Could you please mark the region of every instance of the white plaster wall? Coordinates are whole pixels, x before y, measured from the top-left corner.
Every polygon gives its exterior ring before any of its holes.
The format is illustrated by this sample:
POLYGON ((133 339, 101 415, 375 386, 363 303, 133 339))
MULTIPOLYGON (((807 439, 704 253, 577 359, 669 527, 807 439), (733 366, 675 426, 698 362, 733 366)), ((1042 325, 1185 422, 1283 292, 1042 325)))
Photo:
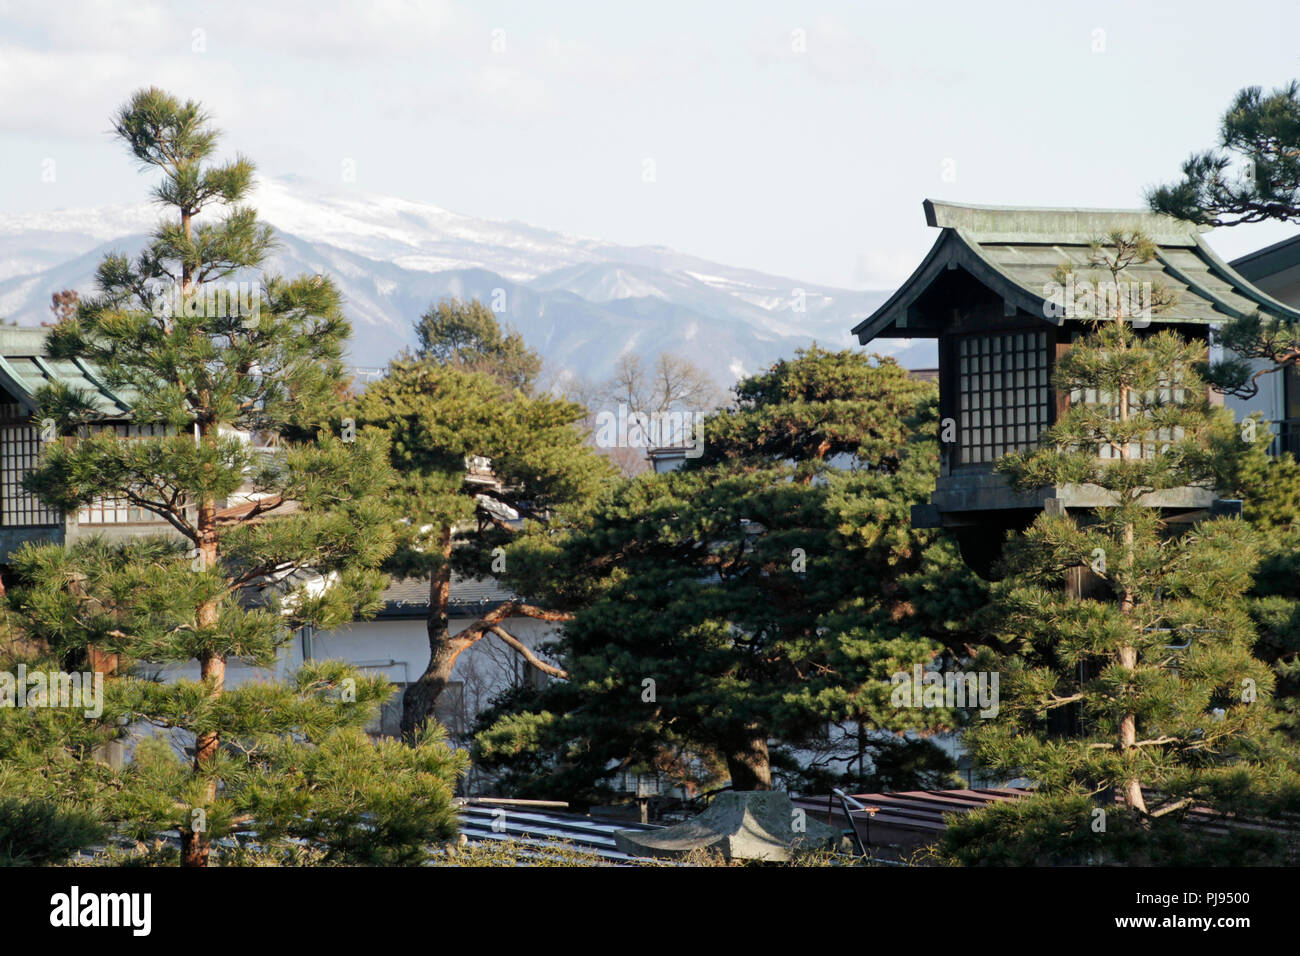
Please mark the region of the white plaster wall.
MULTIPOLYGON (((1272 422, 1280 421, 1286 417, 1283 391, 1284 375, 1281 371, 1261 376, 1258 380, 1259 390, 1255 396, 1245 399, 1228 395, 1224 397, 1224 406, 1232 411, 1239 422, 1255 412, 1259 412, 1265 421, 1272 422)), ((1250 364, 1252 374, 1257 371, 1271 367, 1272 363, 1262 360, 1253 360, 1250 364)))
MULTIPOLYGON (((1225 406, 1232 410, 1239 421, 1257 410, 1268 422, 1279 421, 1286 417, 1283 390, 1284 372, 1275 372, 1259 377, 1259 394, 1249 399, 1239 399, 1229 396, 1225 397, 1225 406)), ((1261 277, 1253 282, 1257 287, 1275 299, 1294 308, 1300 308, 1300 268, 1292 267, 1275 274, 1261 277)), ((1268 367, 1272 364, 1259 359, 1251 362, 1252 373, 1268 367)))
MULTIPOLYGON (((401 686, 419 678, 430 658, 424 619, 376 619, 312 635, 305 651, 314 659, 341 659, 401 686)), ((518 682, 530 679, 533 668, 512 648, 490 633, 462 653, 458 659, 451 679, 463 683, 465 731, 477 712, 483 710, 495 695, 518 682)), ((297 635, 283 648, 275 668, 253 668, 233 659, 228 662, 225 686, 233 688, 247 683, 280 680, 298 668, 305 658, 302 636, 297 635)), ((503 628, 536 653, 538 646, 556 638, 556 624, 517 617, 503 624, 503 628)), ((199 668, 196 661, 185 665, 163 668, 162 679, 199 679, 199 668)), ((451 631, 456 634, 471 624, 475 618, 458 618, 451 620, 451 631)), ((145 665, 146 673, 159 670, 145 665)))

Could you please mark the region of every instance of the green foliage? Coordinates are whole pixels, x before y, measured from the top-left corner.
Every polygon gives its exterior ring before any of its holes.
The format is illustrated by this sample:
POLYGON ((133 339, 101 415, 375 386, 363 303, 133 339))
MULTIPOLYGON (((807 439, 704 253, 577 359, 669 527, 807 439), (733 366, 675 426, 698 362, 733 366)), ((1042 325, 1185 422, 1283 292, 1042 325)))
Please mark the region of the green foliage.
POLYGON ((519 333, 513 330, 503 332, 493 312, 476 299, 467 303, 455 298, 434 303, 415 324, 418 343, 417 357, 442 365, 489 373, 508 388, 530 391, 542 365, 541 357, 528 347, 519 333))
POLYGON ((1247 597, 1260 559, 1260 536, 1248 523, 1228 519, 1175 526, 1152 500, 1152 492, 1189 487, 1208 488, 1228 474, 1250 474, 1230 461, 1247 450, 1226 412, 1211 406, 1196 363, 1204 347, 1163 332, 1140 338, 1122 319, 1101 320, 1058 361, 1054 385, 1072 400, 1034 452, 1005 457, 998 466, 1021 488, 1086 483, 1110 493, 1112 504, 1062 515, 1043 514, 1006 548, 1006 576, 994 586, 985 622, 999 654, 987 653, 981 666, 1001 671, 1001 711, 969 734, 978 763, 1003 778, 1027 778, 1037 787, 1035 795, 1011 807, 996 807, 961 823, 952 839, 962 862, 1008 862, 1033 859, 1113 861, 1125 858, 1117 846, 1137 826, 1144 836, 1131 850, 1169 861, 1190 859, 1178 840, 1208 846, 1166 819, 1194 805, 1227 812, 1229 782, 1244 780, 1264 794, 1263 779, 1277 772, 1277 786, 1290 786, 1293 774, 1272 701, 1274 674, 1251 652, 1257 638, 1247 597), (1110 802, 1105 850, 1097 850, 1085 811, 1110 802), (1082 597, 1065 586, 1070 575, 1088 583, 1082 597))
MULTIPOLYGON (((525 542, 510 553, 515 568, 548 604, 577 610, 555 649, 570 677, 524 699, 505 701, 479 724, 478 758, 530 794, 594 799, 615 767, 655 769, 684 784, 708 785, 706 766, 723 758, 735 781, 741 752, 770 737, 794 744, 823 732, 828 721, 856 721, 873 730, 953 726, 958 715, 937 711, 898 712, 890 701, 889 675, 963 645, 969 637, 961 622, 977 604, 983 588, 937 537, 910 529, 909 505, 927 499, 937 469, 934 387, 913 381, 891 362, 813 350, 739 385, 737 407, 706 419, 704 458, 675 473, 644 475, 604 497, 589 527, 567 535, 525 542), (844 454, 858 466, 841 470, 825 459, 844 454), (815 383, 825 369, 834 384, 822 391, 815 383)), ((867 760, 882 756, 876 772, 896 768, 899 781, 916 780, 918 761, 893 759, 896 748, 867 738, 867 760)))
POLYGON ((1248 87, 1239 92, 1221 120, 1219 148, 1194 154, 1182 165, 1183 179, 1149 191, 1147 198, 1152 209, 1182 219, 1215 226, 1233 225, 1269 220, 1300 221, 1300 82, 1295 81, 1266 93, 1261 87, 1248 87), (1245 165, 1233 169, 1242 160, 1245 165))
POLYGON ((774 464, 791 460, 813 470, 829 457, 850 453, 865 466, 889 467, 918 425, 918 408, 934 398, 934 386, 914 378, 892 358, 862 355, 851 351, 830 352, 815 346, 796 353, 795 359, 778 361, 770 370, 742 380, 736 388, 735 406, 708 417, 704 454, 693 462, 694 467, 709 467, 724 461, 774 464))
MULTIPOLYGON (((389 571, 406 576, 427 575, 443 561, 439 541, 450 527, 473 520, 478 512, 476 495, 487 494, 531 519, 558 520, 587 506, 609 480, 610 469, 585 443, 577 426, 583 414, 581 407, 561 399, 509 392, 487 373, 422 361, 394 361, 387 376, 372 385, 350 406, 358 427, 386 436, 399 480, 388 494, 392 507, 405 521, 389 571), (486 456, 501 487, 467 484, 467 457, 486 456)), ((467 564, 481 563, 491 547, 461 551, 467 564)), ((462 538, 496 546, 506 537, 462 538)))
MULTIPOLYGON (((133 421, 182 429, 226 426, 250 431, 316 423, 343 383, 341 357, 349 332, 336 286, 326 277, 264 277, 229 301, 223 279, 249 282, 274 245, 271 227, 258 224, 256 211, 242 204, 253 184, 254 165, 242 156, 219 166, 208 163, 218 136, 200 107, 153 88, 137 92, 119 112, 114 126, 144 166, 163 174, 154 197, 179 218, 161 223, 148 246, 134 262, 117 252, 106 257, 97 271, 97 293, 81 303, 74 318, 51 329, 47 346, 50 357, 87 360, 95 364, 106 384, 131 398, 133 421), (227 209, 216 221, 194 219, 215 205, 227 209)), ((66 427, 95 417, 82 398, 52 384, 40 395, 45 411, 66 427)))
POLYGON ((1256 530, 1261 559, 1248 597, 1249 611, 1259 637, 1254 653, 1273 667, 1276 681, 1275 704, 1283 714, 1283 727, 1292 740, 1300 736, 1300 466, 1289 453, 1274 457, 1266 452, 1273 435, 1263 422, 1249 428, 1243 423, 1237 432, 1225 436, 1225 466, 1219 481, 1225 495, 1242 500, 1244 517, 1256 530))
POLYGON ((397 545, 387 496, 395 480, 384 435, 326 432, 347 383, 340 360, 349 331, 334 284, 324 277, 268 278, 233 304, 211 294, 218 279, 249 276, 266 257, 272 233, 242 201, 252 183, 252 165, 242 157, 224 165, 208 164, 217 137, 200 108, 154 89, 138 92, 117 116, 116 127, 141 162, 163 174, 155 196, 173 211, 135 262, 113 254, 100 265, 98 294, 82 302, 75 317, 50 330, 49 355, 82 362, 130 405, 134 424, 155 426, 128 437, 94 427, 101 414, 82 397, 54 387, 41 390, 41 415, 55 418, 65 438, 44 448, 26 486, 66 512, 103 498, 125 502, 161 519, 154 534, 21 549, 14 557, 13 625, 57 667, 78 666, 108 671, 100 716, 41 709, 0 713, 0 754, 35 798, 72 800, 122 835, 155 845, 162 832, 179 829, 184 862, 199 866, 232 847, 225 839, 252 832, 263 850, 300 836, 326 860, 418 862, 425 842, 451 832, 450 793, 462 764, 434 737, 408 751, 371 744, 361 732, 393 690, 387 682, 337 662, 309 662, 287 680, 224 685, 228 662, 272 669, 297 626, 336 627, 375 610, 385 579, 378 569, 397 545), (136 750, 122 768, 110 767, 103 756, 113 743, 136 750), (209 207, 224 207, 225 215, 209 222, 209 207))
POLYGON ((307 751, 285 737, 274 738, 263 758, 276 773, 259 775, 249 795, 250 812, 263 824, 256 835, 260 843, 277 836, 304 839, 323 848, 322 864, 347 863, 366 865, 413 865, 426 861, 431 845, 451 839, 457 832, 456 812, 452 802, 452 782, 465 771, 466 755, 446 748, 442 728, 432 725, 409 746, 388 738, 375 743, 358 731, 332 731, 307 751))
POLYGON ((1300 329, 1294 321, 1259 312, 1226 322, 1215 338, 1225 350, 1221 358, 1208 367, 1206 375, 1213 386, 1220 391, 1240 397, 1249 398, 1257 394, 1261 377, 1294 366, 1300 357, 1300 329), (1259 360, 1263 360, 1263 368, 1259 367, 1259 360))
MULTIPOLYGON (((1183 165, 1183 180, 1151 190, 1146 197, 1152 209, 1184 220, 1216 226, 1228 226, 1269 220, 1300 221, 1300 80, 1266 93, 1259 87, 1242 88, 1221 120, 1220 148, 1193 154, 1183 165)), ((1300 358, 1300 331, 1296 323, 1259 311, 1227 322, 1215 337, 1226 352, 1205 374, 1218 390, 1243 397, 1256 395, 1260 377, 1295 365, 1300 358), (1252 367, 1252 360, 1262 360, 1266 363, 1263 369, 1252 367)))
POLYGON ((860 866, 871 864, 859 857, 823 850, 807 850, 794 854, 789 861, 779 863, 766 861, 728 860, 718 851, 696 850, 676 861, 662 861, 648 858, 616 863, 565 841, 548 841, 545 846, 513 840, 494 841, 445 848, 434 859, 431 865, 457 867, 594 867, 629 866, 658 868, 672 866, 742 868, 860 866))
POLYGON ((79 850, 103 838, 104 827, 87 812, 70 805, 61 806, 46 802, 28 801, 8 797, 0 799, 0 866, 57 865, 79 850))
MULTIPOLYGON (((56 708, 0 708, 0 782, 15 803, 2 812, 32 825, 23 833, 15 822, 8 850, 14 861, 51 862, 109 838, 157 845, 164 831, 200 828, 213 843, 217 863, 251 848, 286 862, 384 864, 421 863, 430 845, 452 837, 456 829, 452 787, 465 768, 465 756, 446 747, 439 728, 431 728, 411 748, 392 741, 372 742, 361 730, 393 691, 387 683, 334 660, 307 663, 284 683, 248 683, 214 698, 203 684, 186 680, 163 683, 137 676, 110 677, 105 683, 102 716, 88 721, 81 711, 56 708), (225 742, 216 759, 197 768, 179 752, 201 732, 220 727, 225 742), (114 741, 130 749, 130 760, 111 767, 104 747, 114 741), (207 797, 207 782, 216 784, 216 799, 207 797)), ((160 852, 151 863, 176 862, 174 853, 160 852)), ((27 663, 29 668, 57 665, 52 661, 27 663)))
POLYGON ((404 736, 431 716, 456 660, 446 618, 451 571, 479 578, 491 574, 513 583, 513 560, 499 560, 519 538, 542 539, 579 520, 613 479, 613 467, 586 444, 580 425, 585 411, 574 403, 547 395, 532 395, 508 387, 493 375, 461 363, 398 359, 391 364, 388 375, 355 399, 348 410, 358 427, 389 442, 398 480, 387 494, 387 504, 399 517, 395 552, 384 566, 402 577, 429 577, 433 598, 429 613, 431 663, 404 698, 402 725, 404 736), (488 459, 488 470, 471 473, 471 458, 488 459), (522 522, 501 517, 514 513, 522 522))
POLYGON ((1150 821, 1123 807, 1100 808, 1085 793, 1067 792, 999 803, 966 815, 951 815, 939 848, 941 861, 954 865, 975 866, 1248 866, 1292 864, 1297 846, 1294 833, 1252 823, 1223 830, 1224 816, 1196 819, 1191 823, 1186 812, 1175 813, 1150 821))

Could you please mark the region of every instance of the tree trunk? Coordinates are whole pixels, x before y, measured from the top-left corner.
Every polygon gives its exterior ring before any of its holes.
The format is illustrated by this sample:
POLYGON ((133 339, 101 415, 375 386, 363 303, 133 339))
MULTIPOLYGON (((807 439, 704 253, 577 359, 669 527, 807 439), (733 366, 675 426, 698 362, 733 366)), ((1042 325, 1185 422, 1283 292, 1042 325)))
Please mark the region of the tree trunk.
POLYGON ((454 636, 449 629, 451 530, 446 528, 439 539, 444 563, 430 575, 430 609, 427 621, 430 661, 420 678, 409 686, 404 694, 401 727, 402 738, 409 743, 422 725, 435 715, 439 698, 450 682, 459 655, 489 633, 495 633, 518 652, 528 665, 553 677, 568 677, 565 672, 542 661, 498 625, 515 615, 548 622, 568 621, 573 617, 569 612, 548 610, 516 600, 509 600, 489 611, 454 636))
MULTIPOLYGON (((1138 812, 1145 815, 1147 811, 1139 780, 1135 777, 1122 781, 1120 797, 1123 803, 1138 812)), ((1121 752, 1128 751, 1135 747, 1137 740, 1136 715, 1132 712, 1126 712, 1121 719, 1119 727, 1119 748, 1121 752)), ((1119 648, 1119 662, 1121 666, 1131 671, 1135 670, 1137 663, 1137 652, 1135 647, 1126 644, 1119 648)))
POLYGON ((449 683, 457 659, 460 653, 474 642, 467 637, 453 637, 449 632, 449 611, 451 574, 450 559, 452 549, 451 528, 441 531, 439 545, 443 560, 439 568, 431 573, 429 611, 426 625, 431 659, 418 680, 407 688, 404 695, 401 731, 403 739, 410 743, 419 728, 434 715, 439 698, 449 683))
POLYGON ((772 790, 770 761, 766 734, 752 726, 745 729, 740 739, 727 748, 725 756, 732 783, 732 789, 738 791, 772 790))
MULTIPOLYGON (((216 530, 216 502, 210 498, 199 503, 196 528, 199 534, 198 548, 203 570, 215 567, 218 556, 218 542, 216 530)), ((210 843, 206 829, 183 828, 181 832, 182 842, 182 866, 207 867, 210 843)), ((210 685, 209 698, 215 700, 223 695, 226 670, 226 657, 205 651, 199 658, 201 680, 210 685)), ((215 730, 196 735, 193 763, 193 770, 196 776, 206 773, 215 760, 220 747, 220 735, 215 730)), ((197 622, 200 628, 211 628, 217 624, 219 615, 217 601, 207 601, 197 609, 197 622)), ((216 778, 209 778, 203 792, 204 804, 211 804, 216 798, 216 778)), ((200 441, 209 440, 210 426, 200 425, 200 441)), ((188 826, 194 826, 197 822, 192 815, 188 826)))
MULTIPOLYGON (((187 866, 207 867, 209 853, 209 837, 204 829, 182 829, 182 865, 187 866)), ((204 773, 215 760, 220 747, 220 738, 218 732, 212 731, 196 735, 193 768, 196 776, 204 773)), ((200 659, 201 679, 212 684, 211 699, 219 698, 223 692, 226 667, 226 658, 212 654, 205 654, 200 659)), ((205 804, 211 804, 216 798, 216 778, 210 778, 205 785, 203 796, 205 804)), ((190 826, 194 826, 197 821, 191 815, 190 826)))
MULTIPOLYGON (((1120 782, 1120 799, 1126 805, 1144 816, 1147 812, 1139 778, 1133 777, 1120 782)), ((1121 754, 1134 748, 1137 741, 1136 714, 1129 711, 1123 714, 1119 726, 1118 744, 1121 754)), ((1134 565, 1135 532, 1133 524, 1129 523, 1124 526, 1123 542, 1124 552, 1122 561, 1124 570, 1130 573, 1134 565)), ((1119 664, 1135 676, 1138 660, 1136 646, 1124 642, 1117 649, 1119 664)), ((1134 593, 1130 583, 1126 583, 1120 593, 1120 611, 1127 618, 1131 618, 1135 612, 1136 604, 1134 593)), ((1119 397, 1119 417, 1121 422, 1129 421, 1129 388, 1121 387, 1119 397)), ((1120 461, 1126 466, 1130 459, 1130 446, 1126 444, 1120 448, 1120 461)))

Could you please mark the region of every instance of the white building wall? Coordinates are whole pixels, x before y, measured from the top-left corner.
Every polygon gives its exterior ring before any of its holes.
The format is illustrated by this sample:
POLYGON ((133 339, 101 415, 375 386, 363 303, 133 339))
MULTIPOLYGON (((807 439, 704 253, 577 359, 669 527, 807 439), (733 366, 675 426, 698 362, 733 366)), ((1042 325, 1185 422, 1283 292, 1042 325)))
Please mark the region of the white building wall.
MULTIPOLYGON (((1250 398, 1240 398, 1230 395, 1224 396, 1224 406, 1232 411, 1237 421, 1250 417, 1253 413, 1258 412, 1266 422, 1277 422, 1286 418, 1284 393, 1284 373, 1280 371, 1262 375, 1257 381, 1259 392, 1250 398)), ((1252 374, 1258 371, 1272 367, 1272 363, 1262 360, 1252 360, 1250 364, 1252 374)))
MULTIPOLYGON (((396 686, 390 705, 400 712, 401 688, 419 678, 431 657, 424 619, 388 618, 354 623, 339 629, 307 635, 298 634, 282 648, 275 668, 254 668, 232 658, 227 665, 226 686, 234 689, 247 683, 283 680, 307 659, 341 659, 373 675, 384 676, 396 686)), ((475 715, 487 707, 493 697, 512 686, 542 677, 519 653, 489 633, 459 655, 451 680, 460 687, 459 721, 453 711, 442 715, 453 735, 469 733, 475 715)), ((514 618, 502 623, 505 630, 545 660, 538 647, 556 638, 556 624, 525 618, 514 618)), ((182 679, 199 680, 199 667, 196 661, 162 669, 163 680, 182 679)), ((464 617, 450 620, 452 634, 465 630, 476 618, 464 617)))
MULTIPOLYGON (((424 619, 378 619, 354 624, 334 631, 317 633, 310 640, 310 653, 314 659, 343 659, 374 674, 385 676, 399 687, 417 680, 428 664, 430 652, 424 619)), ((474 716, 489 705, 493 697, 512 686, 534 679, 535 671, 520 654, 490 632, 465 650, 457 660, 451 680, 461 685, 463 726, 448 728, 453 731, 468 732, 474 716)), ((536 654, 540 645, 556 638, 556 625, 528 618, 515 618, 502 623, 504 629, 536 654)), ((450 623, 452 634, 458 633, 474 622, 475 618, 455 618, 450 623)))
MULTIPOLYGON (((1278 371, 1258 378, 1259 393, 1249 399, 1241 399, 1230 396, 1225 397, 1224 406, 1233 411, 1238 421, 1257 411, 1267 422, 1279 422, 1287 418, 1284 385, 1285 377, 1293 373, 1278 371)), ((1263 274, 1256 274, 1255 270, 1247 270, 1253 277, 1252 284, 1276 300, 1293 308, 1300 308, 1300 266, 1288 266, 1279 271, 1263 274)), ((1251 362, 1252 373, 1272 366, 1270 362, 1255 360, 1251 362)))

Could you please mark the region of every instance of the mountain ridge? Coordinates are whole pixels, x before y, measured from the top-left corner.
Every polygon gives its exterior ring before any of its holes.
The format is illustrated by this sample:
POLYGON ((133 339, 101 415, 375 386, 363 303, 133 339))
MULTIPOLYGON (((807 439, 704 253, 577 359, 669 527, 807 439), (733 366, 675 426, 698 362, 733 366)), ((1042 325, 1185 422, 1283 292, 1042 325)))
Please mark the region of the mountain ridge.
MULTIPOLYGON (((329 273, 340 287, 354 328, 349 360, 359 366, 381 366, 414 341, 413 322, 430 303, 445 296, 479 297, 557 368, 584 379, 604 378, 624 351, 673 352, 693 361, 724 386, 816 341, 829 348, 852 347, 850 328, 884 301, 888 292, 845 290, 717 263, 663 246, 627 246, 565 234, 522 223, 472 218, 428 203, 369 193, 311 188, 294 179, 262 180, 249 200, 279 240, 264 269, 271 274, 329 273)), ((65 288, 91 293, 95 267, 109 250, 136 255, 161 213, 156 204, 144 202, 82 209, 0 214, 0 316, 28 325, 48 320, 50 294, 65 288)), ((932 347, 887 343, 878 351, 895 353, 906 364, 931 364, 932 347)))

